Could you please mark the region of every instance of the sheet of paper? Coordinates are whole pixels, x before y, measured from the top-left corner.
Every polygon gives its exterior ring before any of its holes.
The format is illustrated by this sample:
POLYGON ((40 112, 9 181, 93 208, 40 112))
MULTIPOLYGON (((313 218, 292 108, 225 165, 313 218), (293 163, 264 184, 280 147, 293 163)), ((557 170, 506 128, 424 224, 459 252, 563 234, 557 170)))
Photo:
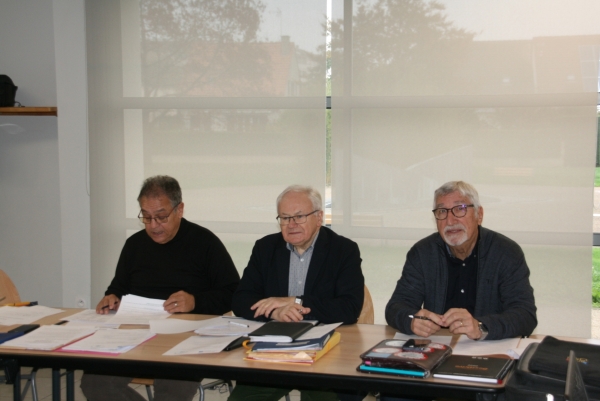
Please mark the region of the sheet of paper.
POLYGON ((109 323, 118 324, 149 324, 149 320, 167 319, 170 315, 168 312, 164 311, 164 300, 147 298, 134 295, 124 295, 121 299, 117 313, 109 320, 109 323))
POLYGON ((37 305, 28 307, 25 306, 21 307, 4 306, 0 308, 0 325, 30 324, 45 317, 60 313, 65 311, 59 309, 46 307, 46 306, 37 305))
POLYGON ((529 344, 535 343, 539 343, 543 340, 542 339, 526 338, 522 338, 519 342, 518 347, 510 350, 511 352, 510 356, 516 359, 519 359, 529 344))
POLYGON ((517 349, 520 339, 521 338, 512 338, 500 340, 478 341, 471 340, 464 335, 461 335, 456 345, 453 349, 453 354, 460 355, 478 356, 483 355, 504 354, 512 356, 510 350, 517 349))
POLYGON ((79 325, 80 326, 88 325, 97 327, 114 328, 118 328, 120 324, 109 323, 110 319, 115 315, 115 311, 105 315, 97 314, 95 310, 91 309, 87 309, 70 316, 64 318, 64 320, 69 321, 68 325, 71 326, 79 325))
POLYGON ((99 353, 120 354, 128 351, 140 344, 156 336, 147 329, 102 329, 97 331, 92 335, 60 349, 60 351, 90 353, 99 353))
POLYGON ((228 336, 222 337, 218 337, 200 336, 194 335, 185 340, 163 354, 164 355, 187 355, 198 354, 217 353, 222 351, 226 346, 232 342, 232 338, 228 336))
POLYGON ((342 325, 342 322, 336 323, 319 326, 314 327, 296 339, 295 341, 301 341, 320 338, 332 331, 341 325, 342 325))
POLYGON ((39 350, 53 350, 80 339, 93 333, 97 329, 90 327, 69 327, 62 325, 44 325, 31 332, 15 339, 0 344, 1 347, 12 347, 39 350))
POLYGON ((233 317, 224 316, 202 321, 202 326, 195 330, 195 333, 205 336, 245 336, 262 326, 265 322, 259 322, 233 317))
POLYGON ((449 335, 447 336, 431 336, 426 338, 415 335, 410 335, 397 332, 394 337, 394 339, 405 340, 405 341, 409 339, 428 339, 432 341, 433 342, 442 344, 450 346, 453 337, 449 335))
POLYGON ((186 332, 195 330, 201 327, 203 321, 199 320, 186 320, 174 318, 169 319, 153 320, 150 321, 150 332, 158 334, 173 334, 186 332))

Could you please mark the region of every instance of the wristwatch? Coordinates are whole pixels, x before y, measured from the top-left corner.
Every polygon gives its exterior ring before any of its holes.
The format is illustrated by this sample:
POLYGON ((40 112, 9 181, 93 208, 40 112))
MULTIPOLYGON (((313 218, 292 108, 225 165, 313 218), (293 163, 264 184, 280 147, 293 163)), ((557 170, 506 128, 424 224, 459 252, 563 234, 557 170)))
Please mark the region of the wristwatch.
POLYGON ((483 340, 487 337, 488 333, 488 330, 484 323, 483 323, 480 321, 478 321, 478 327, 481 333, 481 336, 477 339, 476 339, 477 341, 482 340, 483 340))
POLYGON ((303 302, 302 296, 296 296, 295 300, 295 304, 302 306, 303 302))

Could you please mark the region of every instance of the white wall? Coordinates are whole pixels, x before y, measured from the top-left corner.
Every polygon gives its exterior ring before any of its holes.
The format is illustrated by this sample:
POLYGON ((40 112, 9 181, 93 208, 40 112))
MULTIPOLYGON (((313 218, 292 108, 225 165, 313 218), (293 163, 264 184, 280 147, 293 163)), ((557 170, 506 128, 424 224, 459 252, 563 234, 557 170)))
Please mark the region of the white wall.
POLYGON ((90 253, 89 204, 87 170, 87 96, 85 70, 85 34, 83 1, 3 0, 0 9, 0 73, 10 76, 18 87, 16 100, 27 106, 57 106, 59 117, 0 116, 0 243, 0 266, 12 278, 24 300, 36 300, 45 305, 75 307, 80 299, 88 306, 90 302, 90 253))

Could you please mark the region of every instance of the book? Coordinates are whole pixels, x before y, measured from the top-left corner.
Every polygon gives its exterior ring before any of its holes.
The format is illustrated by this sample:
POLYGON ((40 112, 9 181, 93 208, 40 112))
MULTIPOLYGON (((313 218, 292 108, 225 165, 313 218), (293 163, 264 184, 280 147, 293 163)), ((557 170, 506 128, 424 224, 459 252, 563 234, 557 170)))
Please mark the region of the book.
POLYGON ((357 367, 357 371, 367 373, 377 373, 397 375, 409 377, 423 378, 426 377, 427 373, 423 371, 411 370, 407 369, 395 368, 384 367, 372 366, 362 364, 357 367))
MULTIPOLYGON (((407 351, 402 348, 406 341, 400 340, 389 339, 380 342, 362 354, 360 356, 365 366, 383 368, 389 368, 393 370, 421 372, 423 375, 413 375, 416 377, 428 377, 434 369, 452 354, 452 350, 448 345, 437 343, 431 343, 421 350, 413 350, 407 351)), ((399 372, 390 371, 381 373, 400 374, 404 374, 399 372)), ((360 369, 359 365, 359 371, 367 371, 364 369, 360 369)))
POLYGON ((320 359, 340 342, 341 336, 340 332, 334 332, 329 340, 321 350, 315 351, 307 351, 303 350, 299 351, 279 352, 257 352, 253 350, 248 351, 244 360, 283 363, 293 363, 306 365, 310 365, 320 359))
POLYGON ((500 358, 496 357, 457 355, 452 355, 441 364, 435 371, 433 375, 436 378, 440 378, 498 384, 501 384, 504 378, 514 363, 513 359, 500 358))
POLYGON ((270 321, 259 328, 250 333, 249 332, 250 342, 273 342, 278 343, 291 342, 303 334, 311 329, 315 324, 311 322, 288 322, 270 321))
POLYGON ((323 349, 326 344, 330 339, 333 332, 330 332, 319 338, 304 340, 297 340, 290 342, 256 342, 253 346, 252 350, 255 352, 270 352, 293 351, 299 351, 303 350, 308 351, 317 351, 323 349))

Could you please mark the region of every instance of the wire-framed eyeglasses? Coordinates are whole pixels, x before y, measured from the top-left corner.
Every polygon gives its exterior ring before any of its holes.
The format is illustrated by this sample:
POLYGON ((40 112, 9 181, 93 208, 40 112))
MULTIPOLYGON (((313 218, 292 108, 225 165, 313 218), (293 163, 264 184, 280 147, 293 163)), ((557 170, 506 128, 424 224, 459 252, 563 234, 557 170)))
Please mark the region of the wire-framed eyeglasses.
POLYGON ((437 208, 432 211, 434 215, 437 220, 443 220, 447 219, 449 210, 454 216, 458 218, 463 217, 467 214, 469 207, 474 207, 473 203, 469 205, 463 204, 448 208, 437 208))
POLYGON ((315 210, 312 212, 307 214, 285 217, 277 216, 276 218, 280 225, 289 225, 292 220, 297 224, 302 224, 306 222, 307 221, 307 217, 315 213, 321 211, 319 210, 315 210))
POLYGON ((174 206, 172 210, 168 214, 164 216, 160 216, 150 217, 143 216, 142 211, 138 214, 138 218, 142 223, 146 225, 151 224, 154 219, 158 224, 163 224, 167 222, 169 217, 178 206, 181 202, 180 202, 174 206))

